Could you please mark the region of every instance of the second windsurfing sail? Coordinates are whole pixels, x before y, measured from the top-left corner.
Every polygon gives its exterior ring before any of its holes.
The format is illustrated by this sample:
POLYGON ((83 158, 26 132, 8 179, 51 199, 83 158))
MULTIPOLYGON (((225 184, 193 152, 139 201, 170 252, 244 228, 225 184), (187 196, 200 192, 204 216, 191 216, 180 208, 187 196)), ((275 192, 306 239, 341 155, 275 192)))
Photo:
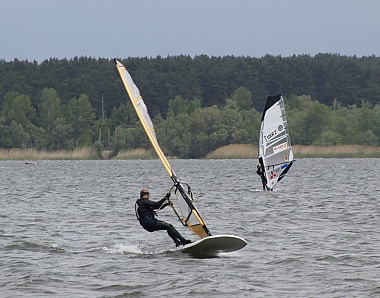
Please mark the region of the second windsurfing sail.
POLYGON ((188 192, 184 188, 178 177, 177 177, 172 169, 170 164, 160 147, 158 143, 153 125, 146 106, 137 87, 134 83, 130 75, 122 63, 115 59, 115 63, 124 85, 131 101, 147 135, 152 145, 165 168, 174 183, 172 189, 181 195, 177 195, 181 216, 177 213, 176 209, 174 209, 181 222, 201 238, 204 238, 211 235, 205 223, 195 205, 193 200, 191 191, 188 185, 188 192))
POLYGON ((275 96, 268 96, 262 117, 260 130, 258 150, 259 163, 264 170, 267 181, 266 186, 268 190, 273 190, 273 188, 286 174, 292 165, 294 159, 291 145, 286 116, 284 101, 283 97, 280 94, 275 96))

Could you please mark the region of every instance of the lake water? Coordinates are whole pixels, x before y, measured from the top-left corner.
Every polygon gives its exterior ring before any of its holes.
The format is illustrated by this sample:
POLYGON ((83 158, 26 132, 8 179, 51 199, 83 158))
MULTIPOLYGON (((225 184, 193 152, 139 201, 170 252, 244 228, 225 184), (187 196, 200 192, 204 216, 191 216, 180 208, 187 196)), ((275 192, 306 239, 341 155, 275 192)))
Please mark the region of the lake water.
MULTIPOLYGON (((0 161, 0 297, 281 297, 380 297, 380 244, 379 221, 380 214, 378 170, 380 166, 380 159, 299 159, 273 192, 263 192, 260 179, 255 172, 257 160, 172 160, 171 164, 177 175, 192 186, 197 206, 212 234, 233 234, 248 240, 248 245, 240 251, 224 254, 217 258, 198 259, 174 250, 174 244, 164 231, 149 233, 141 228, 135 217, 134 204, 141 188, 150 188, 152 200, 162 198, 173 184, 159 161, 40 161, 38 165, 28 165, 21 161, 0 161)), ((197 240, 196 236, 181 226, 170 208, 160 211, 159 219, 170 222, 187 238, 197 240)))

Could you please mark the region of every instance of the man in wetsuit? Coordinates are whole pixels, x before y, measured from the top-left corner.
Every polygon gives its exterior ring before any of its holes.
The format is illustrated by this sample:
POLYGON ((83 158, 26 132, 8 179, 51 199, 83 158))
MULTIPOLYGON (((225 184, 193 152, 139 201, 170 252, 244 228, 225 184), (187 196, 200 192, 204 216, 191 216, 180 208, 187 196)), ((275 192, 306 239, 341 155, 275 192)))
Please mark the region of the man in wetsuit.
POLYGON ((260 165, 257 165, 257 172, 256 172, 261 178, 262 183, 264 192, 267 189, 266 184, 267 184, 267 180, 265 176, 265 172, 261 167, 260 165))
POLYGON ((156 219, 156 215, 155 211, 163 208, 172 204, 169 200, 170 194, 169 192, 164 198, 160 200, 155 202, 150 200, 150 192, 146 189, 142 189, 140 193, 140 199, 136 201, 136 205, 137 209, 136 211, 136 215, 142 227, 146 230, 150 232, 161 230, 166 230, 168 234, 173 240, 177 247, 181 245, 185 245, 192 242, 189 240, 187 240, 181 236, 179 232, 170 224, 156 219), (169 202, 165 203, 168 199, 169 202))

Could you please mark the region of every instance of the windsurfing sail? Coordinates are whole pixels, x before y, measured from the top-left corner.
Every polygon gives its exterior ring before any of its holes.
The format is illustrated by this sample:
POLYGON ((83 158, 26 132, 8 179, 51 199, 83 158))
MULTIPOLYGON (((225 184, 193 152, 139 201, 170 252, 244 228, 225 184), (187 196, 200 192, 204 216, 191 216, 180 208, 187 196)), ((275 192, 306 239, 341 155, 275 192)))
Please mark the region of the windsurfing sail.
POLYGON ((280 94, 275 96, 268 96, 262 117, 260 130, 258 150, 259 163, 264 170, 267 181, 266 186, 268 190, 273 190, 273 188, 286 174, 292 165, 294 159, 291 145, 286 116, 284 101, 283 97, 280 94))
POLYGON ((131 101, 141 122, 146 133, 165 169, 174 183, 172 189, 175 189, 175 192, 180 194, 177 197, 181 215, 173 208, 177 216, 185 227, 186 226, 201 238, 204 238, 211 235, 205 223, 195 205, 189 185, 187 191, 184 189, 183 184, 175 174, 169 162, 160 147, 158 143, 153 125, 146 106, 141 96, 138 88, 134 83, 130 75, 123 64, 116 59, 115 58, 115 63, 124 85, 131 101))

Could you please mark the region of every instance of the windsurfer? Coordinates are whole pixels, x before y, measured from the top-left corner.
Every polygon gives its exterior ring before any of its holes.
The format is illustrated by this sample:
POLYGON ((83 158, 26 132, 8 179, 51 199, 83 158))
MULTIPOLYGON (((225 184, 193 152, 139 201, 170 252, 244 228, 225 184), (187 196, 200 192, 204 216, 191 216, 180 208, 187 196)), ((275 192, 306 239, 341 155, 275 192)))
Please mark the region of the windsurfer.
POLYGON ((267 188, 266 183, 267 185, 267 180, 265 176, 265 172, 261 167, 260 165, 257 165, 257 170, 256 172, 261 178, 262 183, 264 192, 267 188))
POLYGON ((146 230, 150 232, 161 230, 166 230, 168 234, 173 240, 177 247, 181 245, 185 245, 191 243, 191 241, 184 238, 181 235, 172 225, 162 221, 156 219, 156 210, 162 209, 171 204, 170 199, 170 193, 166 194, 164 198, 160 200, 155 202, 150 200, 150 192, 146 189, 142 189, 140 193, 140 198, 136 202, 136 215, 142 227, 146 230))

